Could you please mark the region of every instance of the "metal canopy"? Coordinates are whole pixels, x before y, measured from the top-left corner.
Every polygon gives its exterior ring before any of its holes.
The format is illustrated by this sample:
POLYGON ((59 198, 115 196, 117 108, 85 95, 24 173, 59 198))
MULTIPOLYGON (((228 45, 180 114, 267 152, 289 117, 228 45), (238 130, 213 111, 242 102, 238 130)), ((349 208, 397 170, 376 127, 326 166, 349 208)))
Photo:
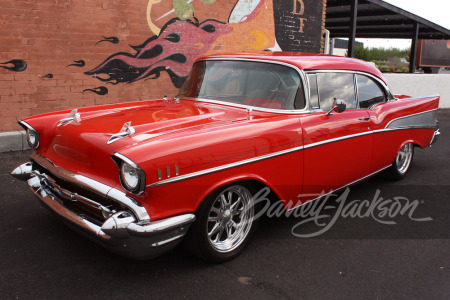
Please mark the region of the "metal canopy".
POLYGON ((328 29, 332 38, 351 38, 352 30, 356 29, 356 38, 391 38, 410 39, 414 37, 416 24, 418 24, 419 31, 418 36, 419 39, 450 39, 450 30, 429 21, 385 2, 378 0, 327 0, 326 19, 326 29, 328 29), (357 6, 356 28, 352 28, 352 3, 356 2, 357 6))

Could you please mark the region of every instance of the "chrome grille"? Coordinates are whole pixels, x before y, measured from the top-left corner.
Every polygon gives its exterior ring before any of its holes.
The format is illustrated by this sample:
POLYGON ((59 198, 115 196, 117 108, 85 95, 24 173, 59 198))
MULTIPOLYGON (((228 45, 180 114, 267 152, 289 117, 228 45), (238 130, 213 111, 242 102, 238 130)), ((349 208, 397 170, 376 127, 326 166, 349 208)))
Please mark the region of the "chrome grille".
POLYGON ((128 210, 126 207, 117 202, 84 187, 73 183, 58 177, 37 163, 32 161, 32 174, 38 177, 44 189, 60 201, 64 206, 86 219, 98 225, 101 225, 108 218, 116 212, 128 210))

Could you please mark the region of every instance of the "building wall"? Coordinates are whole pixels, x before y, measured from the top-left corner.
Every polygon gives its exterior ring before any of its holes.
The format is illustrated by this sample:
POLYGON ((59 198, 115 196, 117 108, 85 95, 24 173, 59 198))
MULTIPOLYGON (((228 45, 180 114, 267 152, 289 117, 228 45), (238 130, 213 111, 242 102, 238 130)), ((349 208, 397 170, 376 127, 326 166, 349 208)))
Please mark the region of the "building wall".
POLYGON ((440 95, 440 100, 439 107, 445 109, 450 108, 450 74, 384 74, 390 89, 394 94, 399 94, 408 95, 414 97, 418 97, 432 95, 440 95))
POLYGON ((188 2, 181 0, 0 0, 0 132, 21 130, 16 121, 24 117, 49 111, 94 105, 156 98, 164 95, 173 96, 184 81, 195 59, 201 55, 220 52, 276 50, 321 52, 324 25, 324 11, 326 1, 308 0, 196 0, 188 2))

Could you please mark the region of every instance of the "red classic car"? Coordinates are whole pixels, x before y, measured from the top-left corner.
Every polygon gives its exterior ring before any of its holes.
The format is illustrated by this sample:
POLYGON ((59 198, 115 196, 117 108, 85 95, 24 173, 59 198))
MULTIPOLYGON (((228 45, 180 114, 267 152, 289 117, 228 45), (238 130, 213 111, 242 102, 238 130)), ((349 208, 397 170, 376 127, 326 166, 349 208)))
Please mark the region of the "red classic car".
POLYGON ((375 67, 359 60, 314 54, 264 52, 257 54, 214 55, 198 58, 176 98, 96 106, 44 114, 23 119, 18 123, 27 131, 29 145, 35 149, 28 162, 15 169, 11 175, 27 181, 30 188, 43 204, 73 227, 112 251, 135 258, 153 257, 171 249, 184 239, 189 249, 199 256, 212 261, 223 261, 233 258, 242 251, 255 229, 255 193, 265 187, 270 188, 273 201, 282 201, 288 210, 383 171, 393 179, 401 179, 410 167, 415 146, 428 147, 440 135, 436 118, 440 96, 413 98, 391 94, 382 75, 375 67))

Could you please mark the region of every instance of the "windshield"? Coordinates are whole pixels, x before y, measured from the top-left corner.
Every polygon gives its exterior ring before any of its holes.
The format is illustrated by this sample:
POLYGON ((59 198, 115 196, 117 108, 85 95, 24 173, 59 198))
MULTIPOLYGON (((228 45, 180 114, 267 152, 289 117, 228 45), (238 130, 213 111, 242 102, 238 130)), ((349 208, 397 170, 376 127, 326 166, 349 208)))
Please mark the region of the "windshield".
POLYGON ((264 108, 280 109, 291 110, 304 108, 305 104, 304 95, 300 77, 298 73, 295 69, 286 66, 275 64, 258 62, 242 61, 223 61, 213 60, 211 61, 200 61, 195 63, 191 72, 179 92, 179 97, 199 98, 216 100, 247 105, 264 108))

